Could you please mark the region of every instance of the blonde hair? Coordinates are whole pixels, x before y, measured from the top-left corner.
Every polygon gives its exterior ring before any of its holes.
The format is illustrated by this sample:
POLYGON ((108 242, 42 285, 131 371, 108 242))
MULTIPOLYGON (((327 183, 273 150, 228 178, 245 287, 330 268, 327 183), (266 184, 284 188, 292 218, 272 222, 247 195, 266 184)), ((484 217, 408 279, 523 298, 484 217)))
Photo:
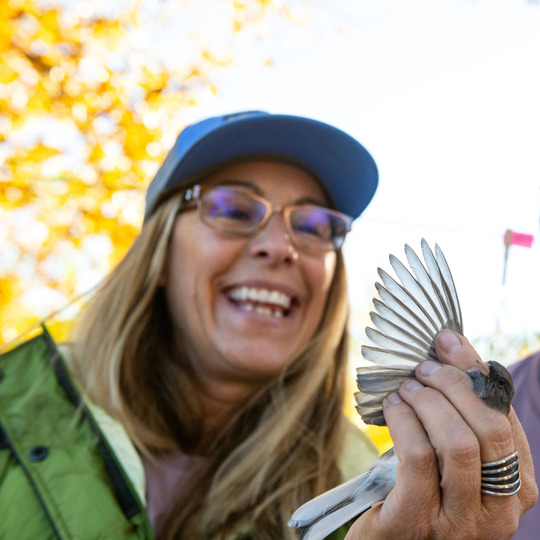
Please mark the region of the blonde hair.
MULTIPOLYGON (((209 449, 207 466, 188 488, 184 486, 158 536, 165 539, 223 538, 246 522, 258 539, 295 538, 286 523, 293 511, 305 501, 339 483, 341 477, 337 466, 344 434, 343 400, 345 393, 348 306, 346 278, 342 253, 338 252, 335 273, 319 328, 303 354, 247 403, 214 438, 215 444, 209 449)), ((79 323, 76 336, 80 352, 74 359, 75 375, 91 399, 120 421, 139 449, 150 456, 158 456, 160 452, 174 449, 189 453, 196 447, 201 434, 202 416, 189 362, 174 346, 171 325, 161 283, 172 229, 181 198, 176 194, 162 201, 127 254, 101 287, 79 323)))

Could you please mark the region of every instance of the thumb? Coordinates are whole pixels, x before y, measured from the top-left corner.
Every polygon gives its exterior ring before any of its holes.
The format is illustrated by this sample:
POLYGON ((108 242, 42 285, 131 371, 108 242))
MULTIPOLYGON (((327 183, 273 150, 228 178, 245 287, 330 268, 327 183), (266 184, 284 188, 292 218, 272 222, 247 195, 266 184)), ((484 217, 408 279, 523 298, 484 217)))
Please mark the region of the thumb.
POLYGON ((487 375, 489 372, 489 365, 482 360, 467 338, 449 329, 444 329, 435 336, 435 346, 438 359, 443 363, 452 365, 464 371, 471 369, 479 370, 487 375))

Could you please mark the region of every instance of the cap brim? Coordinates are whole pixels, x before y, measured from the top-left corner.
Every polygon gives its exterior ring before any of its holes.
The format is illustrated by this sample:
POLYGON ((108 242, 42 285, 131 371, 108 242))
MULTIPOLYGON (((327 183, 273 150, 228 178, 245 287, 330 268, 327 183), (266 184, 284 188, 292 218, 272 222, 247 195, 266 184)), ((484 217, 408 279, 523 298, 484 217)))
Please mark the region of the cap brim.
MULTIPOLYGON (((259 116, 245 116, 221 125, 201 138, 180 158, 177 166, 173 169, 159 188, 160 192, 171 187, 224 162, 250 155, 270 155, 286 158, 303 164, 318 177, 332 198, 337 210, 353 217, 358 217, 370 202, 376 190, 378 182, 378 171, 374 160, 367 150, 356 140, 342 131, 324 123, 301 117, 263 114, 259 116)), ((153 201, 147 201, 151 207, 153 201)))

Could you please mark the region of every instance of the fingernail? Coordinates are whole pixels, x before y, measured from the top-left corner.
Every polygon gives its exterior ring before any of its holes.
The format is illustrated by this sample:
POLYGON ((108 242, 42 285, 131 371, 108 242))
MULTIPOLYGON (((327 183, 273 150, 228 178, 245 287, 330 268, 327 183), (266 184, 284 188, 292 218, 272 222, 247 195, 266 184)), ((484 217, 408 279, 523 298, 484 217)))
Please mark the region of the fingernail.
POLYGON ((445 330, 440 332, 436 339, 437 339, 437 343, 440 347, 445 353, 450 354, 454 352, 463 346, 463 344, 455 333, 449 330, 445 330))
POLYGON ((400 396, 397 392, 393 392, 387 395, 387 397, 388 401, 393 404, 398 404, 403 402, 403 401, 400 396))
POLYGON ((419 363, 418 370, 422 375, 428 376, 431 375, 437 371, 442 367, 439 363, 427 360, 419 363))
POLYGON ((414 391, 425 387, 420 382, 415 379, 412 379, 404 383, 405 388, 410 391, 414 391))

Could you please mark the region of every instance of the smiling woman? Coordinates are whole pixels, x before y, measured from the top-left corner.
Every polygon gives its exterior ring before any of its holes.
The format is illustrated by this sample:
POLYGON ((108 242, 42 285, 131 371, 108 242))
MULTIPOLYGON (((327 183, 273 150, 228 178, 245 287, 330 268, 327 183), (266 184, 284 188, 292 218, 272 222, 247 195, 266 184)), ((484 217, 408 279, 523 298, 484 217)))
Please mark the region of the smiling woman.
POLYGON ((220 216, 227 214, 227 220, 214 214, 203 221, 195 212, 181 212, 174 225, 166 271, 166 298, 177 340, 197 372, 207 400, 215 393, 210 388, 216 381, 221 395, 225 381, 250 387, 257 380, 255 389, 246 388, 246 396, 235 396, 234 401, 245 400, 260 384, 261 379, 272 380, 306 348, 321 320, 336 265, 336 252, 324 243, 326 231, 314 229, 309 233, 288 228, 280 215, 274 215, 264 222, 258 232, 252 227, 251 236, 237 231, 248 222, 246 208, 250 193, 260 193, 273 203, 267 207, 271 213, 272 206, 319 211, 313 206, 292 206, 305 199, 318 202, 321 208, 326 204, 324 193, 315 179, 297 167, 274 162, 248 161, 238 165, 226 166, 206 179, 207 185, 231 186, 230 181, 242 182, 242 188, 235 187, 236 196, 227 198, 228 209, 220 208, 220 216), (284 315, 283 309, 270 302, 270 297, 284 300, 288 306, 285 317, 275 316, 274 312, 284 315), (249 299, 233 300, 244 288, 249 294, 249 299), (313 238, 311 242, 297 247, 298 240, 307 236, 313 238), (227 228, 225 222, 236 222, 227 228), (218 219, 219 229, 213 226, 218 219))
MULTIPOLYGON (((287 523, 294 510, 316 495, 365 471, 377 455, 368 439, 345 420, 343 410, 347 373, 348 307, 346 278, 341 247, 352 221, 369 204, 377 185, 377 169, 371 156, 357 141, 331 126, 305 118, 250 112, 205 120, 184 130, 149 187, 144 228, 128 253, 103 284, 81 318, 72 343, 57 348, 46 332, 0 358, 4 376, 0 389, 0 507, 10 519, 0 521, 0 538, 19 538, 24 526, 26 537, 96 537, 228 540, 295 538, 287 523)), ((403 390, 403 399, 385 403, 388 426, 396 433, 395 450, 402 461, 395 488, 383 504, 364 513, 347 534, 350 524, 332 534, 331 538, 504 538, 534 499, 534 487, 525 470, 519 500, 480 501, 480 478, 466 469, 471 482, 440 482, 438 462, 480 468, 480 452, 466 453, 472 446, 487 454, 498 445, 475 422, 485 413, 442 392, 440 380, 450 381, 463 371, 451 366, 433 382, 421 379, 431 393, 423 403, 403 390), (469 434, 449 440, 439 427, 450 420, 454 433, 469 434), (456 499, 467 503, 465 510, 451 502, 456 499), (422 516, 406 523, 402 515, 422 516), (427 481, 415 485, 414 474, 427 481)), ((496 433, 515 433, 505 440, 521 453, 520 463, 528 467, 528 448, 517 423, 501 414, 490 421, 496 433)), ((472 352, 466 346, 451 363, 464 370, 472 352)))

